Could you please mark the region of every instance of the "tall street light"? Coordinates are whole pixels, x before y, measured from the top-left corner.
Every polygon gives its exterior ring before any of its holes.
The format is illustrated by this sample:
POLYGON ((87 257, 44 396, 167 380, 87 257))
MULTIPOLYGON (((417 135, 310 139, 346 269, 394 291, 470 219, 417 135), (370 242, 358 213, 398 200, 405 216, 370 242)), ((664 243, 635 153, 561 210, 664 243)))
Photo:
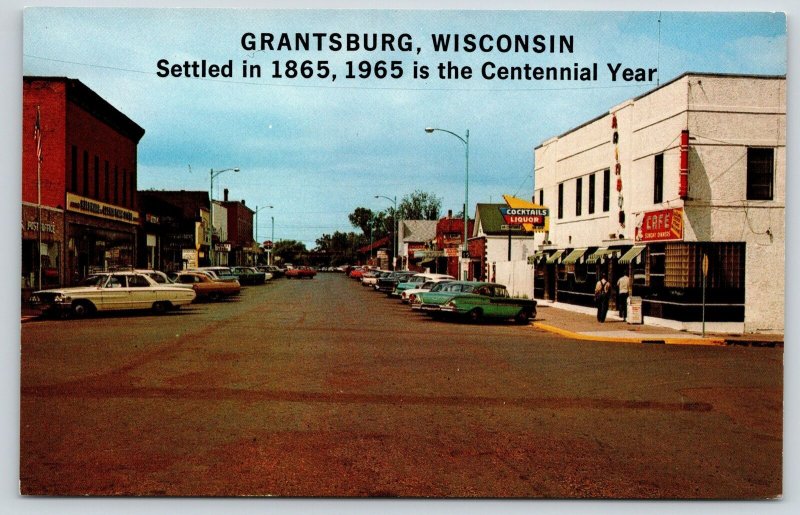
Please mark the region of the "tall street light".
POLYGON ((393 227, 394 236, 392 239, 392 246, 393 264, 392 269, 395 270, 397 269, 396 263, 397 261, 397 248, 396 241, 398 233, 398 229, 397 206, 397 196, 391 197, 380 195, 375 195, 375 198, 383 198, 393 202, 394 208, 393 214, 394 222, 394 229, 393 227))
MULTIPOLYGON (((463 245, 461 259, 463 260, 468 251, 468 205, 469 207, 468 196, 469 168, 469 131, 467 128, 466 133, 464 138, 451 131, 444 129, 427 127, 429 128, 425 128, 425 132, 430 134, 436 131, 444 132, 450 134, 458 139, 465 144, 466 153, 465 190, 465 197, 463 214, 464 230, 463 245)), ((467 270, 462 270, 463 280, 467 280, 467 270)))
MULTIPOLYGON (((274 236, 274 216, 271 216, 271 240, 272 246, 273 248, 275 243, 274 236)), ((268 259, 268 263, 269 265, 273 265, 272 253, 272 248, 269 249, 268 259)))
POLYGON ((268 208, 272 209, 273 207, 272 205, 268 205, 266 206, 262 206, 260 209, 257 205, 254 212, 255 220, 255 240, 260 249, 261 243, 259 240, 258 233, 258 212, 264 209, 268 208))
POLYGON ((213 216, 214 212, 213 205, 214 207, 213 198, 213 189, 214 179, 221 174, 228 171, 239 172, 240 170, 239 166, 234 168, 229 168, 215 171, 212 167, 210 171, 210 212, 209 235, 209 261, 212 266, 213 264, 213 230, 214 218, 213 216))

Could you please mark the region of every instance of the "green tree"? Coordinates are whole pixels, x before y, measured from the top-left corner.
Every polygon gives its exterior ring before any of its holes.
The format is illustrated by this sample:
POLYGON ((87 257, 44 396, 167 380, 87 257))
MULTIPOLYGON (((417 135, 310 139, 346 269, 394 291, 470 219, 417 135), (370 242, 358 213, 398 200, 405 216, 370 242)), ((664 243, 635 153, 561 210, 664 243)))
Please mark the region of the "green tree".
POLYGON ((273 251, 273 255, 277 257, 282 263, 295 263, 304 262, 308 251, 305 245, 301 242, 294 240, 281 240, 274 243, 273 251))
POLYGON ((398 206, 398 215, 400 219, 407 220, 438 220, 441 207, 441 199, 434 194, 417 190, 412 193, 404 196, 398 206))
POLYGON ((348 216, 349 220, 354 227, 361 229, 362 233, 366 235, 369 234, 370 226, 374 223, 375 213, 368 208, 358 207, 348 216))

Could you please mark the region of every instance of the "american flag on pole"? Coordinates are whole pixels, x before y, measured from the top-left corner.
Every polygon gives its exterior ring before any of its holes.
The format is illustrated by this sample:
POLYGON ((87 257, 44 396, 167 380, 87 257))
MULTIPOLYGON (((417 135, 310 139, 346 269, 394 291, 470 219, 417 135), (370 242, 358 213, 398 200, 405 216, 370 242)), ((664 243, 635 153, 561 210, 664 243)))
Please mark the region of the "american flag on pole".
POLYGON ((42 143, 42 136, 40 116, 40 110, 38 105, 37 107, 36 118, 35 122, 34 131, 34 139, 36 143, 36 149, 38 161, 41 162, 43 161, 42 143))

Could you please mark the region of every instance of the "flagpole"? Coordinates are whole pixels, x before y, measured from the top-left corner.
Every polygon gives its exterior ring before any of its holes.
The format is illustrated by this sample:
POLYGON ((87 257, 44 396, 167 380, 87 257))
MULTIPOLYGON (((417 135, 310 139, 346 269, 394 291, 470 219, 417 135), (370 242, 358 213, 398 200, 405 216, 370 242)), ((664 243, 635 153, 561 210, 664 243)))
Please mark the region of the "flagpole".
POLYGON ((36 146, 37 174, 37 261, 37 289, 41 291, 42 287, 41 235, 42 222, 41 217, 41 175, 42 147, 41 140, 42 138, 40 120, 40 106, 37 105, 36 122, 35 128, 36 146))

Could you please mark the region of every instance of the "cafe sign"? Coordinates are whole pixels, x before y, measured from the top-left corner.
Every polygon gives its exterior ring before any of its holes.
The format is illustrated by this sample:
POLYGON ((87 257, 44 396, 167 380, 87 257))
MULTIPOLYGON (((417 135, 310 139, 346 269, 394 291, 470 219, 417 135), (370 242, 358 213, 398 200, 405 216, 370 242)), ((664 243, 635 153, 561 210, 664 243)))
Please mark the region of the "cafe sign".
POLYGON ((673 241, 678 241, 683 240, 683 208, 676 208, 642 213, 636 216, 635 241, 640 242, 673 241))

